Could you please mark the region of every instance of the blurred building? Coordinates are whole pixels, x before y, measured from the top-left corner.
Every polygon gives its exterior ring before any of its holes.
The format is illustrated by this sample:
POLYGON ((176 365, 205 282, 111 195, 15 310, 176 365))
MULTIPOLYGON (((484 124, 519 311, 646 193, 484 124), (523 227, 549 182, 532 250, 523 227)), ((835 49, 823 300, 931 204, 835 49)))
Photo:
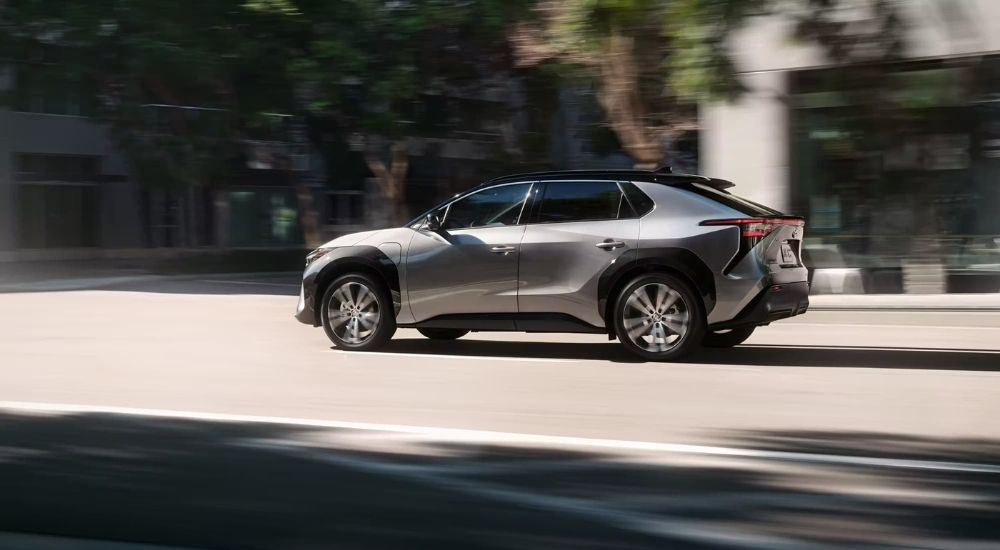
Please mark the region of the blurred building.
MULTIPOLYGON (((23 63, 10 65, 0 70, 0 88, 11 100, 0 108, 0 260, 26 260, 141 255, 160 250, 220 246, 277 247, 301 245, 302 239, 297 220, 297 207, 290 181, 299 176, 297 166, 309 164, 297 152, 287 130, 262 136, 248 135, 242 141, 243 154, 225 179, 200 188, 180 189, 138 183, 106 127, 95 120, 97 93, 81 83, 67 81, 57 65, 23 63)), ((162 120, 180 111, 188 122, 212 115, 212 109, 151 104, 145 108, 148 121, 145 135, 154 137, 163 131, 162 120)))
POLYGON ((110 140, 103 130, 88 120, 94 105, 72 87, 60 86, 38 73, 30 74, 12 65, 0 70, 0 88, 14 99, 9 110, 0 108, 0 257, 21 257, 16 251, 38 250, 36 254, 26 252, 23 257, 41 256, 44 249, 57 248, 71 251, 91 248, 101 245, 123 248, 140 246, 142 229, 137 210, 137 190, 126 183, 125 168, 118 157, 113 155, 110 140), (39 93, 28 93, 34 82, 39 93))
MULTIPOLYGON (((733 39, 733 48, 742 78, 751 91, 734 104, 706 104, 702 110, 702 171, 736 181, 741 194, 809 218, 807 252, 817 270, 814 289, 829 292, 1000 292, 1000 105, 1000 3, 995 0, 942 0, 895 2, 903 23, 904 55, 899 61, 851 70, 832 66, 819 49, 791 39, 795 24, 789 16, 757 17, 733 39)), ((864 10, 843 14, 845 22, 863 24, 864 10)))
MULTIPOLYGON (((387 223, 387 208, 360 151, 345 140, 321 151, 311 147, 304 122, 282 114, 268 115, 238 135, 239 152, 224 172, 202 186, 179 188, 138 180, 106 126, 95 119, 97 92, 78 82, 69 82, 58 65, 22 63, 0 67, 0 93, 11 99, 0 104, 0 260, 120 257, 167 253, 175 249, 281 248, 305 246, 300 223, 303 208, 295 189, 300 184, 307 187, 323 238, 387 223)), ((409 140, 408 210, 418 212, 445 196, 471 186, 488 173, 483 164, 514 149, 511 133, 524 130, 511 126, 509 105, 518 113, 521 94, 506 84, 475 94, 448 96, 448 117, 429 110, 426 118, 434 123, 409 140)), ((144 138, 156 139, 170 134, 172 120, 179 116, 190 124, 211 125, 211 120, 224 114, 215 109, 170 105, 146 105, 144 138)))

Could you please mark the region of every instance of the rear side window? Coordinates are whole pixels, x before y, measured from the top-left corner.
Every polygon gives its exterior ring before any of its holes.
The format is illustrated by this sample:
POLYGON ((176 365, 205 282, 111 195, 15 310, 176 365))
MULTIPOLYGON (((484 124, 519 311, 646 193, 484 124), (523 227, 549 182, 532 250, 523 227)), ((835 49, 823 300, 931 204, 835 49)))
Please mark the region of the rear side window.
POLYGON ((654 202, 650 198, 631 182, 623 181, 620 184, 628 200, 633 208, 636 217, 641 217, 653 210, 654 202))
POLYGON ((709 186, 694 182, 692 182, 682 187, 699 195, 706 197, 740 212, 745 215, 752 217, 760 217, 779 216, 784 215, 780 212, 749 200, 732 194, 723 190, 718 190, 709 186))
POLYGON ((544 223, 607 220, 634 217, 632 210, 616 181, 557 181, 546 184, 538 209, 537 222, 544 223))

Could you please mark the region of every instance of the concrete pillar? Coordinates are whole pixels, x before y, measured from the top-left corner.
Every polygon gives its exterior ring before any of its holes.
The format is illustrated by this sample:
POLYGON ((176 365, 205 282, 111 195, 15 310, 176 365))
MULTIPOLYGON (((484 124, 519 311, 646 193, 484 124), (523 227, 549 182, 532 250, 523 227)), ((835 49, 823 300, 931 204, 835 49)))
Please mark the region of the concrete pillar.
POLYGON ((13 252, 16 245, 16 233, 17 229, 14 176, 14 171, 11 147, 11 126, 9 122, 9 111, 0 110, 0 260, 13 256, 13 252))
POLYGON ((702 104, 700 115, 702 130, 701 165, 703 174, 733 181, 737 185, 732 191, 736 194, 782 211, 787 210, 790 202, 788 145, 789 135, 788 109, 782 98, 786 95, 787 79, 784 71, 768 71, 741 75, 742 81, 750 90, 734 103, 718 102, 702 104))

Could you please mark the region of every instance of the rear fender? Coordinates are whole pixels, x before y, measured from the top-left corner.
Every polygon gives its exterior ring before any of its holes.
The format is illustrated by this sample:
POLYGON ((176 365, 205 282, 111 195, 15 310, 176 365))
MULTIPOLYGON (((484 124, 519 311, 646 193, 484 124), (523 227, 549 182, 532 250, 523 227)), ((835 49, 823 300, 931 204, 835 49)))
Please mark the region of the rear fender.
POLYGON ((714 307, 716 294, 714 278, 710 269, 692 251, 681 248, 641 248, 637 250, 629 250, 622 254, 615 263, 602 274, 598 283, 598 306, 607 327, 613 326, 610 308, 619 291, 632 279, 642 274, 652 272, 666 272, 680 275, 690 283, 701 297, 706 314, 714 307))

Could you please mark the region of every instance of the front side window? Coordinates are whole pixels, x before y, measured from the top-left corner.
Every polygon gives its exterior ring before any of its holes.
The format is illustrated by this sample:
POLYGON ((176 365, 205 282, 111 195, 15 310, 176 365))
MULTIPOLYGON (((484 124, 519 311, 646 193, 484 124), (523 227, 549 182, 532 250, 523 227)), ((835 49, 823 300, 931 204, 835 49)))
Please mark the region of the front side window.
POLYGON ((531 187, 531 183, 516 183, 518 184, 503 185, 483 190, 453 202, 448 208, 442 225, 444 229, 450 230, 480 227, 490 227, 516 225, 519 221, 523 204, 531 187))
POLYGON ((618 184, 612 181, 565 181, 547 183, 538 212, 537 221, 543 223, 607 220, 633 217, 633 213, 618 184))

